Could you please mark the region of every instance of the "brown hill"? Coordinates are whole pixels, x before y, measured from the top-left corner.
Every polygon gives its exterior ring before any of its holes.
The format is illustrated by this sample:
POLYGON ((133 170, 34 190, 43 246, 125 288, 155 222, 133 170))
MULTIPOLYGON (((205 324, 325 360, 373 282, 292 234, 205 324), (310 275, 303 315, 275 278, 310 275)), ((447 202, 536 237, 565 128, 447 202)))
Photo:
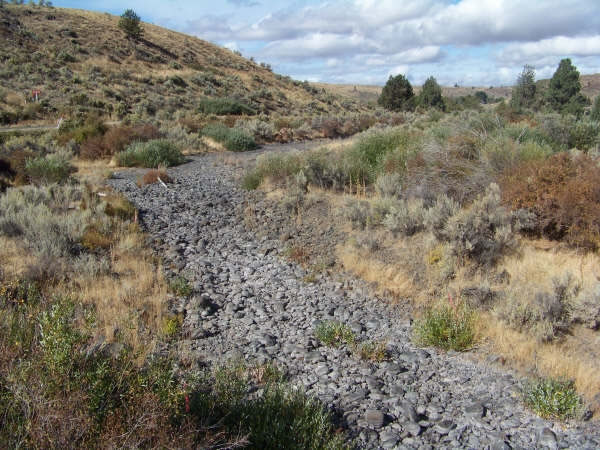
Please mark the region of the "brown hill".
POLYGON ((0 9, 0 80, 0 119, 4 116, 4 122, 13 118, 24 119, 47 118, 92 111, 108 117, 130 113, 167 119, 177 112, 195 111, 202 98, 232 98, 248 106, 255 112, 268 114, 329 113, 363 109, 360 105, 305 83, 272 73, 268 66, 261 66, 230 51, 194 37, 145 23, 143 39, 136 41, 127 39, 117 25, 120 18, 109 14, 70 9, 8 5, 0 9), (40 103, 29 103, 33 90, 39 90, 40 103))

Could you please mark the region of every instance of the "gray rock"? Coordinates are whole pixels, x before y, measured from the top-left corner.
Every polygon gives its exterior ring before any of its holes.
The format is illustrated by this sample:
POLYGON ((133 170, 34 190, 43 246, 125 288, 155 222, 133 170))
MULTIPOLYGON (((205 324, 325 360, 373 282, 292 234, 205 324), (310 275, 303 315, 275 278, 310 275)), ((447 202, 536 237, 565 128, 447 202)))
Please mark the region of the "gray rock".
POLYGON ((482 418, 485 414, 485 407, 480 403, 475 402, 465 407, 464 411, 467 416, 475 418, 482 418))
POLYGON ((557 449, 558 447, 557 438, 555 433, 549 427, 545 427, 539 431, 537 438, 537 442, 540 447, 547 449, 557 449))
POLYGON ((433 427, 436 432, 442 435, 447 435, 450 431, 456 427, 455 423, 449 420, 445 420, 440 422, 439 422, 433 427))
POLYGON ((380 428, 383 426, 385 419, 384 413, 378 410, 367 410, 364 417, 369 426, 376 428, 380 428))

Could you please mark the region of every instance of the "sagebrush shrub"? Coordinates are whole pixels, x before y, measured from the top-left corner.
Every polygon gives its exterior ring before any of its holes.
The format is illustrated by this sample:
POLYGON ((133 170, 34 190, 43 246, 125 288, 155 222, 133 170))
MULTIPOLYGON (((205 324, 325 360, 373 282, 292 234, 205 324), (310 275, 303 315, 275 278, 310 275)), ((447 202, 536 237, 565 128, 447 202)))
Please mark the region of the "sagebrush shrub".
POLYGON ((375 188, 377 192, 380 196, 385 197, 400 198, 402 192, 401 183, 401 178, 400 174, 396 173, 383 173, 378 176, 375 182, 375 188))
POLYGON ((569 273, 561 278, 552 279, 552 287, 551 291, 538 289, 534 286, 515 286, 508 289, 503 302, 499 302, 496 307, 496 314, 511 327, 517 330, 528 333, 543 342, 552 340, 562 333, 568 330, 572 322, 572 312, 574 302, 580 290, 580 286, 569 273))
POLYGON ((294 175, 288 184, 286 195, 283 199, 283 203, 285 208, 297 215, 299 213, 304 202, 308 191, 308 180, 303 171, 302 170, 294 175))
POLYGON ((361 201, 350 199, 348 199, 343 209, 343 217, 350 221, 353 229, 364 230, 367 226, 369 219, 370 210, 368 201, 361 201))
POLYGON ((411 198, 411 199, 398 201, 395 205, 391 206, 389 212, 383 220, 383 225, 390 231, 395 234, 399 233, 406 236, 411 236, 424 229, 424 222, 425 210, 423 200, 411 198))
POLYGON ((448 239, 445 233, 446 226, 449 219, 460 211, 460 205, 451 198, 444 194, 443 194, 437 198, 437 199, 433 206, 424 211, 423 220, 425 228, 426 228, 434 234, 437 239, 442 240, 448 239))
POLYGON ((38 185, 44 185, 54 183, 62 183, 66 182, 75 169, 70 163, 70 155, 63 153, 55 153, 27 160, 25 164, 25 171, 31 183, 38 185))
POLYGON ((459 257, 467 257, 481 265, 493 265, 505 254, 515 249, 517 245, 517 240, 512 227, 512 215, 501 204, 500 190, 497 184, 492 183, 483 195, 479 197, 467 208, 460 211, 449 219, 443 231, 444 239, 448 241, 452 247, 453 252, 459 257))

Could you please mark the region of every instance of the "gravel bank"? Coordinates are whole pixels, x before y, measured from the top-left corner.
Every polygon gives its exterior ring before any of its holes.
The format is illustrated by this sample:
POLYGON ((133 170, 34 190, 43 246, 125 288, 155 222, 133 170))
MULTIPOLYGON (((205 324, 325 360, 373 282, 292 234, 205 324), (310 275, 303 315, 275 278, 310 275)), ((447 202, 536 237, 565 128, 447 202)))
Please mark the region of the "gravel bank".
MULTIPOLYGON (((487 448, 491 449, 572 448, 600 448, 600 432, 593 422, 565 429, 557 423, 543 420, 523 408, 519 398, 522 380, 508 372, 470 361, 459 354, 416 348, 411 344, 411 324, 401 310, 387 305, 385 299, 372 298, 364 282, 346 277, 321 277, 312 283, 303 281, 307 274, 302 268, 283 259, 281 240, 259 237, 245 227, 244 211, 249 201, 254 201, 256 194, 245 193, 234 183, 232 168, 220 163, 217 156, 194 157, 190 163, 168 171, 175 182, 168 190, 157 184, 138 188, 135 183, 137 172, 122 172, 110 183, 139 207, 142 225, 152 236, 155 250, 164 257, 173 272, 184 272, 194 285, 194 295, 187 300, 178 299, 172 307, 184 314, 184 345, 202 360, 218 362, 239 356, 254 361, 271 361, 286 372, 291 383, 302 387, 336 412, 360 448, 487 448), (347 348, 333 349, 321 345, 314 336, 315 325, 324 320, 337 320, 349 324, 360 340, 386 340, 390 359, 380 363, 361 362, 347 348)), ((258 222, 271 220, 267 209, 257 218, 258 222)))

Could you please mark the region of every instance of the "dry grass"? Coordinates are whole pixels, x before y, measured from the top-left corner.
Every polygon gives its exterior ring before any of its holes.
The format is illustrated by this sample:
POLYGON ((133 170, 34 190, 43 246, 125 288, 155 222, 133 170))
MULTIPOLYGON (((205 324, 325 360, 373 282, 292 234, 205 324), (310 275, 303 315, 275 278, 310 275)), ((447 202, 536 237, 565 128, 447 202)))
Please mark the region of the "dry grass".
POLYGON ((203 136, 201 139, 202 143, 206 146, 209 152, 225 152, 227 151, 224 146, 224 145, 220 143, 209 137, 203 136))
POLYGON ((166 170, 160 169, 153 169, 146 172, 142 177, 138 179, 137 183, 139 187, 146 185, 156 183, 160 181, 164 183, 172 183, 172 180, 167 173, 166 170))
POLYGON ((118 169, 109 167, 106 161, 98 160, 83 160, 78 158, 71 161, 71 163, 77 170, 77 177, 81 180, 95 186, 99 186, 103 184, 107 178, 111 177, 113 172, 118 171, 118 169))
POLYGON ((26 269, 34 264, 36 260, 29 252, 25 252, 16 239, 12 238, 8 238, 4 236, 0 236, 0 262, 1 260, 0 269, 6 278, 10 279, 14 279, 26 271, 26 269))
MULTIPOLYGON (((463 288, 475 286, 488 286, 497 291, 553 291, 553 279, 561 279, 569 272, 584 291, 593 291, 600 280, 600 256, 592 253, 582 254, 546 240, 523 240, 520 251, 506 258, 497 266, 495 273, 508 272, 510 281, 507 286, 493 280, 489 273, 474 272, 467 267, 458 267, 451 281, 436 280, 436 268, 428 253, 420 257, 425 260, 423 275, 425 282, 415 282, 415 267, 403 260, 416 260, 414 247, 420 247, 422 251, 435 251, 423 236, 419 242, 405 238, 397 239, 380 239, 381 250, 375 253, 348 243, 338 246, 338 257, 344 269, 369 282, 375 283, 377 292, 389 294, 396 299, 411 298, 417 310, 433 298, 442 296, 444 292, 460 293, 463 288), (387 254, 396 254, 396 261, 381 258, 383 251, 387 254)), ((537 376, 573 379, 577 390, 594 408, 599 406, 591 401, 600 390, 600 351, 598 347, 598 333, 577 325, 572 328, 570 333, 552 342, 542 342, 530 333, 522 333, 510 328, 492 311, 482 311, 477 326, 477 334, 484 343, 483 350, 500 355, 507 364, 526 374, 537 376)), ((341 202, 345 196, 338 195, 327 200, 341 202)), ((350 224, 340 224, 343 229, 350 231, 350 224)), ((525 304, 529 300, 524 297, 518 300, 525 304)), ((333 195, 325 193, 326 198, 333 195)))
POLYGON ((347 244, 338 247, 337 257, 343 266, 344 269, 369 282, 376 283, 380 292, 385 292, 389 293, 396 298, 401 298, 414 297, 420 287, 414 285, 413 278, 398 266, 387 264, 378 260, 372 255, 367 252, 359 252, 351 246, 347 244))
MULTIPOLYGON (((167 284, 160 266, 151 252, 144 244, 144 237, 135 223, 128 227, 122 228, 116 236, 111 236, 110 256, 112 273, 94 278, 79 276, 72 280, 69 286, 58 287, 67 290, 75 286, 84 303, 95 305, 97 313, 97 325, 109 342, 118 337, 140 353, 141 357, 150 350, 144 336, 156 334, 156 330, 160 330, 166 313, 167 284)), ((106 161, 90 161, 76 160, 75 165, 78 169, 76 176, 81 182, 90 186, 93 192, 105 191, 109 194, 102 199, 109 203, 115 212, 126 211, 131 207, 122 196, 111 193, 103 186, 106 175, 112 171, 106 161)))
POLYGON ((560 250, 556 248, 549 251, 543 250, 548 241, 535 241, 530 244, 526 242, 523 246, 520 255, 513 257, 506 258, 498 269, 505 270, 511 275, 511 283, 531 284, 541 289, 550 289, 552 285, 552 278, 561 277, 568 272, 581 284, 582 289, 589 289, 595 286, 600 278, 600 257, 594 253, 580 254, 573 250, 560 250))
MULTIPOLYGON (((577 391, 589 401, 600 391, 600 365, 598 358, 593 358, 590 354, 582 353, 579 339, 571 337, 560 343, 542 344, 530 336, 510 329, 490 315, 484 314, 480 323, 484 325, 482 331, 488 340, 490 349, 495 353, 502 356, 509 365, 535 376, 547 376, 557 378, 565 378, 574 380, 577 391)), ((580 330, 574 334, 579 334, 580 330)))
POLYGON ((112 340, 118 335, 136 350, 140 350, 146 345, 141 337, 161 329, 165 312, 165 300, 167 296, 167 284, 160 269, 157 265, 149 251, 143 247, 142 235, 135 231, 121 235, 111 252, 112 266, 114 273, 96 278, 79 277, 72 281, 78 288, 83 302, 95 305, 97 313, 97 325, 99 330, 103 330, 107 340, 112 340))

